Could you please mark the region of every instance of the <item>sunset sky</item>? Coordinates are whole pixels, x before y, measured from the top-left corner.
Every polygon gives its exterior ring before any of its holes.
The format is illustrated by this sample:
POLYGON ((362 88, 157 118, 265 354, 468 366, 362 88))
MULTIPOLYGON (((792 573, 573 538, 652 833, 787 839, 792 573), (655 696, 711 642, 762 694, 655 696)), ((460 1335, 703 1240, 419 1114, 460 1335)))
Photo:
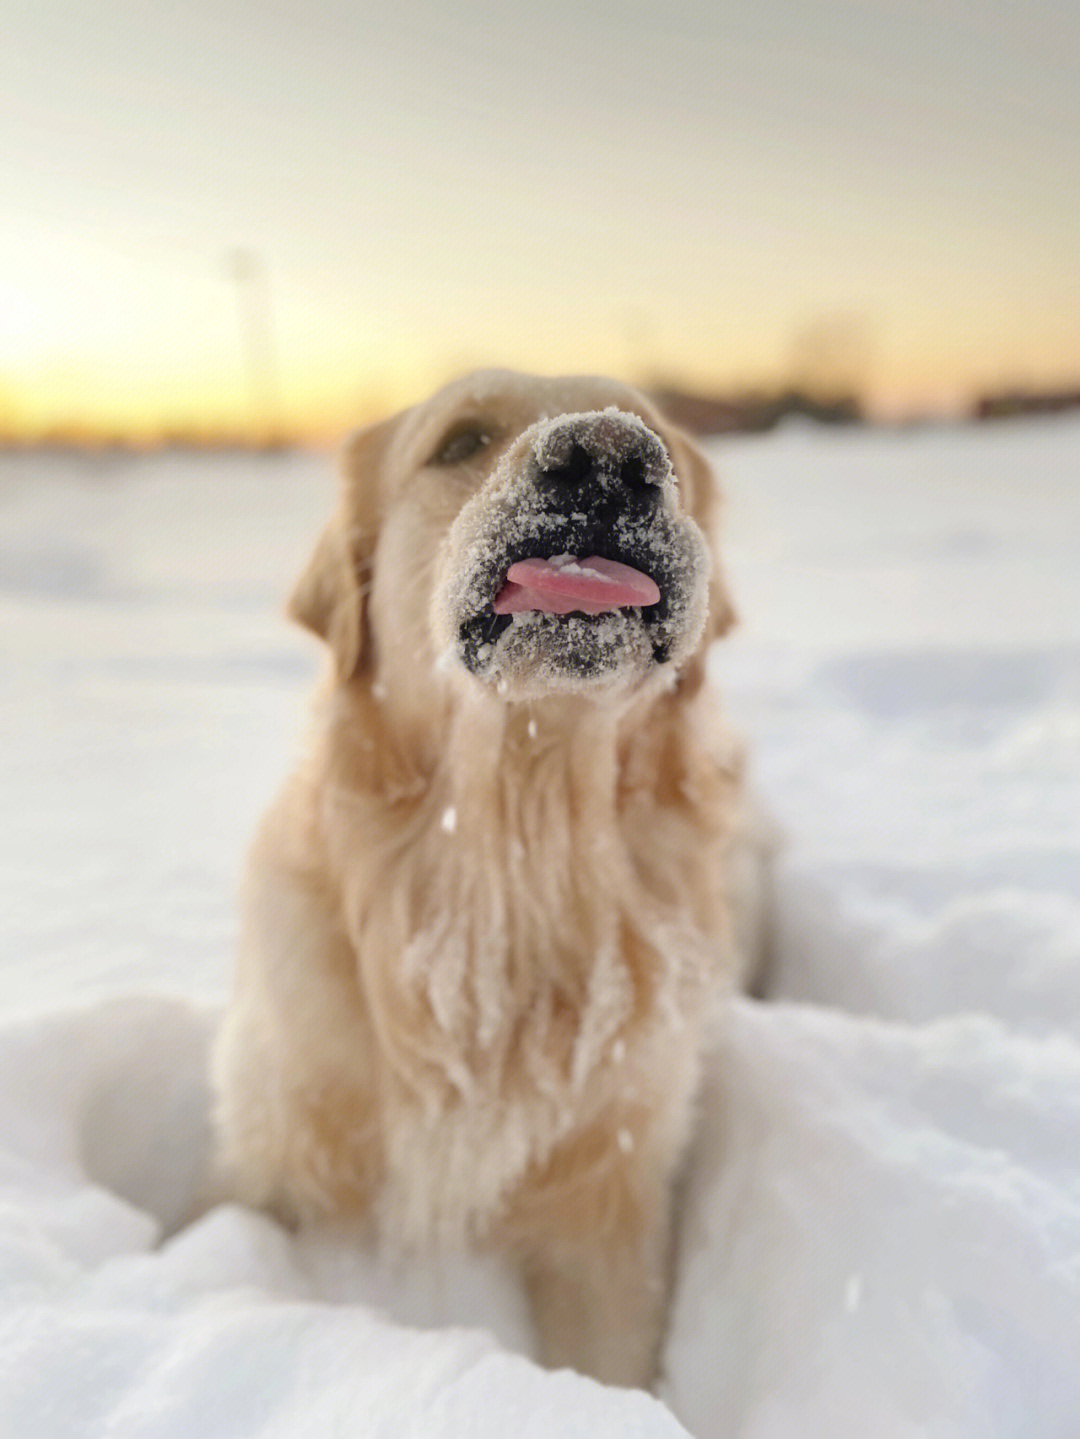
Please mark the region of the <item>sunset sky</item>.
POLYGON ((1075 1, 948 6, 940 0, 761 0, 546 4, 483 0, 457 9, 437 0, 264 0, 128 0, 6 0, 0 56, 0 431, 147 435, 266 427, 319 437, 412 399, 453 373, 483 362, 547 371, 594 370, 709 389, 778 383, 806 360, 808 334, 839 335, 837 365, 887 414, 959 407, 987 386, 1080 383, 1080 10, 1075 1))

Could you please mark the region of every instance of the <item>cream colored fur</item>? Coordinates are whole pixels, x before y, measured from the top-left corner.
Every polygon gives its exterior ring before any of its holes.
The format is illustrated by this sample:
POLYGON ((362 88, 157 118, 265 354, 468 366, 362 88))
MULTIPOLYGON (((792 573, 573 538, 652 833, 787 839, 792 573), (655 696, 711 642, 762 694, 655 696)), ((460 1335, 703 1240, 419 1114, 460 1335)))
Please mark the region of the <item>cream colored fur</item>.
POLYGON ((432 583, 450 524, 523 430, 544 416, 616 406, 639 415, 666 441, 685 507, 712 540, 715 496, 705 461, 638 393, 605 380, 544 380, 488 371, 447 388, 425 404, 361 434, 350 447, 340 504, 292 601, 293 614, 327 640, 335 663, 318 700, 311 748, 262 823, 248 866, 241 947, 233 996, 215 1054, 221 1160, 236 1195, 285 1215, 350 1214, 367 1226, 372 1242, 405 1247, 466 1243, 512 1254, 530 1286, 543 1358, 621 1384, 648 1384, 654 1376, 666 1294, 672 1182, 689 1138, 704 1022, 715 993, 740 977, 729 934, 727 862, 740 817, 739 761, 703 682, 703 649, 731 620, 718 566, 712 574, 710 624, 674 687, 662 677, 593 698, 570 692, 518 703, 440 659, 431 630, 432 583), (462 418, 481 421, 489 441, 462 465, 432 467, 425 462, 462 418))

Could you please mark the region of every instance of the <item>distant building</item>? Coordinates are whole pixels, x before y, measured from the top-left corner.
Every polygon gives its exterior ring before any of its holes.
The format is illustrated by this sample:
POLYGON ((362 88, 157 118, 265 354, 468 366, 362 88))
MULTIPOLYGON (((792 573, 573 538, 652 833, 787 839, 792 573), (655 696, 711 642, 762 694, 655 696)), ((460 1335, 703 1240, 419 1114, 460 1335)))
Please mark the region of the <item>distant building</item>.
POLYGON ((736 397, 709 396, 685 392, 674 388, 664 388, 653 391, 653 397, 672 421, 699 435, 716 435, 732 433, 763 433, 773 429, 784 420, 795 417, 830 425, 863 423, 865 417, 861 403, 853 395, 829 399, 818 399, 794 389, 777 394, 752 393, 736 397))
POLYGON ((1025 416, 1058 414, 1080 408, 1080 389, 1068 389, 1059 391, 1043 392, 1011 391, 985 396, 977 401, 974 411, 975 418, 979 421, 1025 416))

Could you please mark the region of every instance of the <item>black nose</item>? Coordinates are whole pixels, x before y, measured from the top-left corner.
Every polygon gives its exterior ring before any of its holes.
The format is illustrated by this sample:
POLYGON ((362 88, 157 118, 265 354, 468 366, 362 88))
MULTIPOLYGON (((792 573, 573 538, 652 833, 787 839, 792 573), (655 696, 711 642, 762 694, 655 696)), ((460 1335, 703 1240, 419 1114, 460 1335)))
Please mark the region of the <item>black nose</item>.
POLYGON ((667 453, 660 439, 634 415, 608 412, 567 416, 546 429, 536 448, 537 479, 560 492, 564 503, 574 501, 595 504, 602 491, 629 501, 632 496, 649 506, 660 501, 660 488, 670 469, 667 453))

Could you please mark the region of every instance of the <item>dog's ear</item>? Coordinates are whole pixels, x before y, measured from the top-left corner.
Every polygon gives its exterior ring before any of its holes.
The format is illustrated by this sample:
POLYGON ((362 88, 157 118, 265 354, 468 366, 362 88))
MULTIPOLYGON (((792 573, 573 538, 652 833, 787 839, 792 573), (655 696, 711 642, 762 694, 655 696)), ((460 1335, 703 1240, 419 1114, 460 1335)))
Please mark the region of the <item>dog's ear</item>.
POLYGON ((704 638, 706 644, 721 637, 735 624, 737 616, 726 586, 719 556, 718 521, 720 506, 720 488, 710 462, 698 446, 685 432, 667 427, 673 464, 678 479, 683 505, 705 534, 712 561, 712 570, 709 588, 709 611, 704 638))
POLYGON ((344 451, 342 496, 337 511, 321 535, 312 556, 296 584, 286 606, 289 616, 324 640, 333 653, 339 678, 345 680, 359 673, 370 660, 370 641, 366 614, 379 517, 380 463, 394 423, 387 421, 359 432, 348 443, 344 451))
POLYGON ((339 678, 348 680, 364 666, 366 648, 365 593, 371 574, 354 551, 346 517, 339 512, 325 529, 307 566, 297 582, 287 604, 288 615, 324 640, 334 655, 339 678))

